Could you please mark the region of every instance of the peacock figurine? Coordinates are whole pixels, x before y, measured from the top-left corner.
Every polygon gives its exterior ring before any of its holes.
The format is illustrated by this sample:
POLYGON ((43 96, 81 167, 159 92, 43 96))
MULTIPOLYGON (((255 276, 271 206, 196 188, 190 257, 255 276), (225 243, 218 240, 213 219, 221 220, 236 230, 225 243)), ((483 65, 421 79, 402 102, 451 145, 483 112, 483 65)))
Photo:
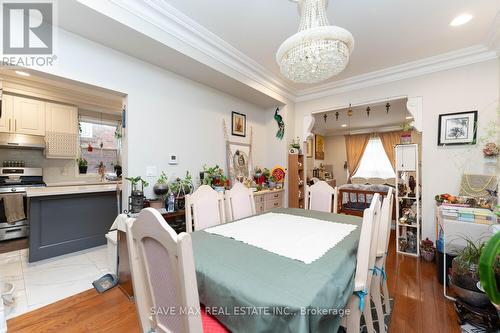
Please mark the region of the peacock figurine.
POLYGON ((274 118, 277 122, 279 127, 279 129, 276 134, 276 137, 281 140, 283 139, 285 128, 285 124, 281 115, 278 114, 279 110, 279 106, 275 111, 274 118))

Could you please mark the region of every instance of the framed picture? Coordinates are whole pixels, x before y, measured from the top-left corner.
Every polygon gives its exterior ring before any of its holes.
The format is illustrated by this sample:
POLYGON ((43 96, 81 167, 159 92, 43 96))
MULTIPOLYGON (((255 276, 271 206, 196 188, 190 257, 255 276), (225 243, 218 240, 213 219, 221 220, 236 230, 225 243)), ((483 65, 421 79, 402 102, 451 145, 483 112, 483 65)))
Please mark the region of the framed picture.
POLYGON ((240 113, 234 112, 232 112, 232 123, 231 121, 232 127, 232 135, 236 136, 245 137, 246 135, 246 115, 240 113))
POLYGON ((467 112, 444 114, 439 115, 438 134, 438 146, 449 145, 453 145, 476 144, 477 128, 477 121, 478 111, 469 111, 467 112))
POLYGON ((315 137, 315 159, 318 160, 324 160, 324 137, 321 135, 316 134, 315 137))
POLYGON ((306 157, 308 158, 312 158, 313 156, 313 141, 310 137, 308 140, 307 138, 307 148, 306 157))

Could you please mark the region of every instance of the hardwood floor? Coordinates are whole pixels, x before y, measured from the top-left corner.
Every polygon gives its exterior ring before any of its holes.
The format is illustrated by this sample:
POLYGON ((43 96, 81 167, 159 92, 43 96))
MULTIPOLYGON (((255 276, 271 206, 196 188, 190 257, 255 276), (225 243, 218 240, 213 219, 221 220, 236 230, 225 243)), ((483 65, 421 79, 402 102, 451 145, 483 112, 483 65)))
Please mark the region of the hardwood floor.
MULTIPOLYGON (((392 239, 386 268, 387 272, 390 292, 395 301, 389 333, 422 332, 461 332, 453 307, 453 303, 445 300, 442 294, 442 286, 438 283, 435 263, 428 263, 409 256, 395 255, 394 239, 392 239)), ((8 321, 9 333, 20 332, 32 333, 53 332, 63 333, 68 332, 74 333, 87 332, 123 332, 132 333, 140 331, 134 303, 130 302, 119 288, 115 288, 99 296, 93 289, 12 319, 8 321)))

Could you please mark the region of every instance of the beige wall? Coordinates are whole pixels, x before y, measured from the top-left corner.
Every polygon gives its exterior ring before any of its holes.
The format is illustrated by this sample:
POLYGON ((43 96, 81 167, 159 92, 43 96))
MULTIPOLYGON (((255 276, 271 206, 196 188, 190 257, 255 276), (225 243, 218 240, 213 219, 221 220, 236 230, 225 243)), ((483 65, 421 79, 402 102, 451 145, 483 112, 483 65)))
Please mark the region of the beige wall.
POLYGON ((337 186, 339 186, 347 183, 347 177, 346 170, 344 170, 344 162, 347 160, 345 144, 345 137, 342 135, 335 136, 329 136, 325 138, 325 160, 322 162, 326 165, 333 165, 334 178, 336 179, 337 186))

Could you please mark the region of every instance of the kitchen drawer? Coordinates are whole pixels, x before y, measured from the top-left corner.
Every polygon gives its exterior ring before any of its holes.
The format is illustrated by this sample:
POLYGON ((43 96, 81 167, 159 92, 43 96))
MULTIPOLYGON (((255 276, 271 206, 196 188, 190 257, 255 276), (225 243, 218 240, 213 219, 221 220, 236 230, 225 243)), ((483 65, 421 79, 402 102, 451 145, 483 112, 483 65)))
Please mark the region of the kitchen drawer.
POLYGON ((29 226, 25 225, 16 227, 8 228, 4 228, 0 229, 0 239, 5 240, 19 238, 28 236, 29 232, 29 226))
POLYGON ((256 204, 256 213, 261 213, 265 211, 265 206, 262 202, 261 204, 256 204))
POLYGON ((262 194, 260 195, 254 195, 254 199, 256 204, 263 203, 264 203, 264 195, 262 194))
POLYGON ((283 191, 279 191, 279 192, 266 193, 264 196, 264 201, 281 200, 282 200, 283 195, 283 191))
POLYGON ((276 199, 265 201, 264 206, 264 207, 266 211, 272 209, 276 208, 280 208, 283 206, 281 197, 280 199, 279 197, 278 199, 276 199))

